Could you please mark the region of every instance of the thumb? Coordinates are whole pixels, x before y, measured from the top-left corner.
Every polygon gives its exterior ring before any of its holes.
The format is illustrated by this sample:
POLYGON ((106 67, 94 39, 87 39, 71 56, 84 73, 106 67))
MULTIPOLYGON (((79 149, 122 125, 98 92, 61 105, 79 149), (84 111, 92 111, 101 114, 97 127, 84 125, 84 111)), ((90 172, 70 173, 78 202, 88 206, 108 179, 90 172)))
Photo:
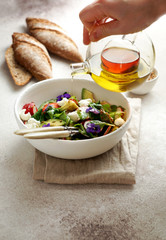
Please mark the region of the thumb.
POLYGON ((117 20, 111 20, 111 21, 106 23, 95 26, 92 31, 91 31, 89 36, 90 40, 90 41, 94 42, 99 40, 105 37, 112 35, 123 34, 122 28, 121 30, 120 27, 120 22, 117 20))

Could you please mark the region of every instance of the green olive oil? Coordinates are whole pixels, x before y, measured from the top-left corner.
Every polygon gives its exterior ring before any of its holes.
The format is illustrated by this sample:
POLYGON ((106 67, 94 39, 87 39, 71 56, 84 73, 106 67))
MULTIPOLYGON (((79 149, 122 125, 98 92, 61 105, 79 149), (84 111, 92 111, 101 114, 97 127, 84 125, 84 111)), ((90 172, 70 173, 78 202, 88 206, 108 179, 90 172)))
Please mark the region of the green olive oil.
POLYGON ((150 74, 150 67, 140 56, 138 67, 132 71, 131 72, 121 73, 113 73, 109 71, 106 70, 102 65, 101 57, 101 53, 97 53, 99 54, 94 55, 90 58, 85 61, 85 62, 81 63, 81 67, 80 69, 74 68, 76 70, 71 73, 72 77, 82 74, 89 74, 96 83, 102 87, 108 90, 116 92, 125 92, 135 88, 142 84, 148 77, 150 74))
POLYGON ((138 86, 144 82, 148 77, 150 73, 150 68, 144 60, 140 58, 139 64, 137 69, 133 71, 125 73, 112 73, 102 68, 101 60, 99 54, 97 54, 92 57, 89 61, 91 71, 89 73, 94 81, 99 85, 104 88, 111 91, 120 92, 125 92, 137 87, 138 86))

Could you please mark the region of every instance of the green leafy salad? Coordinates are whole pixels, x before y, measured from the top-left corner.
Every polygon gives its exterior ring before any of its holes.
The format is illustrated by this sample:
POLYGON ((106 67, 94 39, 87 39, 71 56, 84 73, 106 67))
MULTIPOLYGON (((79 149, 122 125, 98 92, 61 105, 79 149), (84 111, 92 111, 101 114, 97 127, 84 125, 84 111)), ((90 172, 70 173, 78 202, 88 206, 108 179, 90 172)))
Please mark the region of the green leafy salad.
POLYGON ((65 92, 54 99, 49 100, 43 103, 37 108, 34 102, 28 103, 23 106, 20 115, 21 119, 28 128, 44 127, 61 126, 69 126, 76 127, 79 131, 79 133, 73 136, 65 138, 71 140, 76 140, 93 138, 102 136, 110 133, 116 130, 120 127, 125 123, 125 110, 122 106, 112 105, 106 101, 96 101, 93 93, 83 87, 81 95, 82 99, 80 100, 73 96, 69 93, 65 92))

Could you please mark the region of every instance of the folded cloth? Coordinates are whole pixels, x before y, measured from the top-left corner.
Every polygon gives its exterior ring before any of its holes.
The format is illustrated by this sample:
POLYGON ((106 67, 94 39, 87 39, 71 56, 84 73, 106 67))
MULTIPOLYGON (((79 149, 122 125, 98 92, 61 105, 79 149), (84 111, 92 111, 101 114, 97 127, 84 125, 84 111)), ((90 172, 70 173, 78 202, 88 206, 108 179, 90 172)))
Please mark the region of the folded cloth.
POLYGON ((47 183, 68 184, 81 184, 92 183, 119 184, 136 184, 136 167, 138 151, 139 127, 140 123, 141 109, 141 98, 128 98, 132 108, 132 118, 129 127, 127 131, 120 142, 110 150, 105 153, 95 157, 87 159, 79 160, 71 160, 61 159, 47 155, 43 153, 36 149, 35 156, 34 166, 33 173, 33 178, 36 180, 42 180, 47 183))

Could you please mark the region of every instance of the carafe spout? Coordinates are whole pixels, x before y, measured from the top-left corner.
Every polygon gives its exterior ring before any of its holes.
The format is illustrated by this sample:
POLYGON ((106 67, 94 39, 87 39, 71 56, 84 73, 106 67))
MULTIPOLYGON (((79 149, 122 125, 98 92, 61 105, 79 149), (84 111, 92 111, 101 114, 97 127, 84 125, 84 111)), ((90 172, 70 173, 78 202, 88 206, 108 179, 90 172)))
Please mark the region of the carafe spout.
POLYGON ((90 72, 90 67, 88 62, 86 60, 85 62, 77 63, 70 64, 70 68, 72 72, 71 73, 72 77, 73 76, 81 74, 89 74, 90 72))

